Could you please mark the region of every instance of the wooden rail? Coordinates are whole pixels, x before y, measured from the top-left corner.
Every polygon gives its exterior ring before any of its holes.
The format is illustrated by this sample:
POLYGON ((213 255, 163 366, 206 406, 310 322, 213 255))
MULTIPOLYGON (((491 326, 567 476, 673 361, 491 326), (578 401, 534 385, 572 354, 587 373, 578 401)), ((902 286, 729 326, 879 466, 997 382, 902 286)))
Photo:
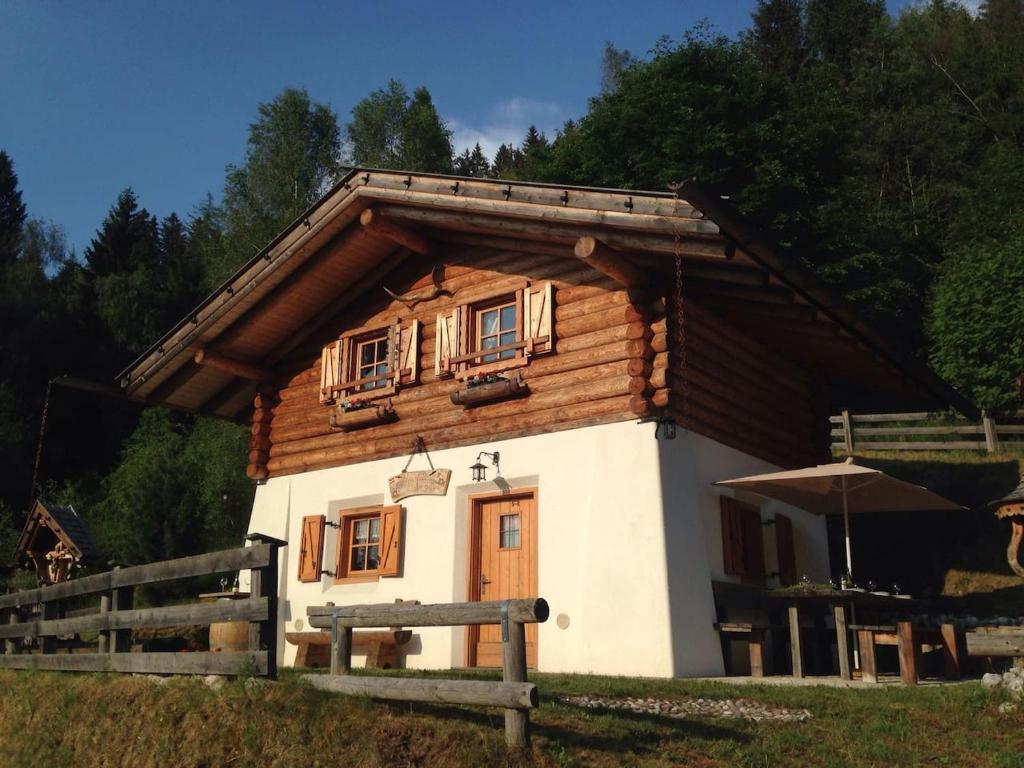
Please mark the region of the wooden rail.
POLYGON ((251 546, 114 570, 53 585, 0 596, 0 639, 4 640, 0 668, 61 670, 66 671, 109 671, 160 674, 237 674, 245 669, 259 675, 276 676, 278 549, 284 542, 259 534, 250 535, 251 546), (183 625, 205 625, 228 621, 249 622, 248 651, 241 652, 151 653, 130 653, 132 630, 183 625), (133 609, 133 592, 135 586, 247 569, 252 573, 249 599, 140 609, 133 609), (96 653, 56 654, 57 637, 87 631, 99 631, 96 653), (64 612, 61 601, 87 595, 99 595, 99 613, 64 612), (34 641, 38 653, 20 652, 34 641), (38 605, 36 617, 31 618, 27 608, 38 605))
POLYGON ((907 426, 916 422, 936 422, 944 419, 941 414, 922 412, 879 414, 854 414, 845 411, 830 417, 830 435, 834 440, 831 445, 832 449, 841 452, 852 453, 856 450, 973 450, 997 453, 1004 443, 1017 447, 1024 447, 1024 411, 1019 411, 1009 419, 1017 423, 997 423, 994 417, 984 414, 979 424, 958 418, 954 423, 923 426, 907 426))
POLYGON ((524 748, 529 745, 529 725, 528 710, 537 706, 538 699, 536 685, 527 682, 525 624, 545 622, 550 612, 546 601, 540 598, 514 600, 424 605, 397 604, 381 604, 338 607, 328 606, 307 608, 309 623, 312 627, 330 628, 332 633, 331 675, 304 675, 315 687, 340 693, 364 695, 387 700, 434 702, 501 707, 505 709, 505 735, 509 747, 524 748), (503 645, 503 681, 430 680, 386 677, 351 677, 352 628, 400 626, 406 627, 486 625, 501 624, 503 645))

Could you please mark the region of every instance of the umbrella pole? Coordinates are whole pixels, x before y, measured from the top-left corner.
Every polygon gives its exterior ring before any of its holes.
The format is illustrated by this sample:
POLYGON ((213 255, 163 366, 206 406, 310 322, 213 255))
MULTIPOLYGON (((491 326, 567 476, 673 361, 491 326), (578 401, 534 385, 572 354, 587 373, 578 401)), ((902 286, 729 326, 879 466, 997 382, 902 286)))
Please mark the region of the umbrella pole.
MULTIPOLYGON (((846 557, 847 573, 851 586, 853 585, 851 540, 848 505, 847 478, 843 475, 841 482, 846 557)), ((859 669, 859 635, 855 632, 853 636, 853 656, 854 668, 859 669)), ((851 603, 850 608, 851 615, 850 619, 852 624, 856 624, 856 610, 855 605, 851 603)))

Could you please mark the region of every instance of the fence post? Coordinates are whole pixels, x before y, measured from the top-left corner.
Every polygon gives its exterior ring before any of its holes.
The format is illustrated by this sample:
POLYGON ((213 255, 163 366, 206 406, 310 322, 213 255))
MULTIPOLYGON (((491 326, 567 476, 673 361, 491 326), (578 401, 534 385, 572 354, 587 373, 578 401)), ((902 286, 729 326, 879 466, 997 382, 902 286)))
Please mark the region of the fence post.
POLYGON ((250 571, 250 600, 258 600, 266 596, 268 603, 267 621, 250 623, 248 644, 250 652, 258 652, 265 648, 267 652, 267 676, 272 679, 277 678, 278 614, 278 551, 281 546, 286 546, 286 542, 263 534, 256 533, 245 536, 253 545, 262 544, 270 544, 270 552, 267 565, 250 571))
POLYGON ((846 452, 852 455, 854 451, 854 440, 853 431, 851 425, 851 419, 849 411, 844 408, 841 413, 843 427, 845 448, 846 452))
POLYGON ((333 616, 332 621, 330 675, 349 675, 351 671, 352 628, 339 625, 338 616, 333 616))
MULTIPOLYGON (((98 647, 97 649, 99 653, 109 653, 110 647, 110 630, 100 630, 98 634, 98 647)), ((103 593, 100 597, 100 601, 99 612, 101 616, 109 614, 111 605, 111 598, 110 593, 103 593)))
MULTIPOLYGON (((526 682, 527 676, 525 626, 522 622, 510 621, 507 616, 507 612, 503 612, 502 620, 503 646, 503 681, 508 682, 526 682)), ((529 744, 529 717, 527 709, 506 708, 505 713, 505 722, 506 742, 511 748, 526 748, 529 744)))
MULTIPOLYGON (((58 618, 58 611, 59 605, 55 602, 43 602, 40 607, 40 619, 43 621, 53 620, 58 618)), ((40 635, 39 640, 39 644, 40 652, 44 654, 54 654, 56 651, 56 643, 57 639, 55 635, 40 635)))
MULTIPOLYGON (((132 586, 115 588, 112 592, 110 610, 114 612, 132 609, 134 600, 134 590, 132 586)), ((110 653, 129 652, 132 640, 132 629, 117 629, 110 632, 110 653)), ((115 566, 114 571, 120 570, 121 566, 115 566)))
MULTIPOLYGON (((20 607, 9 608, 6 622, 9 626, 19 623, 20 617, 20 607)), ((18 642, 17 638, 9 638, 5 640, 5 654, 12 655, 17 653, 18 649, 18 642)))
POLYGON ((995 453, 999 451, 999 440, 995 421, 987 412, 982 411, 982 424, 984 431, 986 446, 987 453, 995 453))

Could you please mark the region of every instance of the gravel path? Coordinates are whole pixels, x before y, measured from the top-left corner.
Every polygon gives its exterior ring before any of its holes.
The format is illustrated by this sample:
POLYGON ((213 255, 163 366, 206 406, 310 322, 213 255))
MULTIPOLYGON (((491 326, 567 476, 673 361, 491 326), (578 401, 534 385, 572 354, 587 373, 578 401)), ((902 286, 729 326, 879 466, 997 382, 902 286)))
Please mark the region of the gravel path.
POLYGON ((747 699, 716 699, 694 698, 668 699, 642 698, 611 698, 596 696, 566 696, 560 701, 587 709, 626 710, 641 714, 653 714, 679 719, 696 715, 709 717, 743 719, 754 721, 801 722, 811 719, 811 713, 805 709, 797 710, 774 706, 747 699))

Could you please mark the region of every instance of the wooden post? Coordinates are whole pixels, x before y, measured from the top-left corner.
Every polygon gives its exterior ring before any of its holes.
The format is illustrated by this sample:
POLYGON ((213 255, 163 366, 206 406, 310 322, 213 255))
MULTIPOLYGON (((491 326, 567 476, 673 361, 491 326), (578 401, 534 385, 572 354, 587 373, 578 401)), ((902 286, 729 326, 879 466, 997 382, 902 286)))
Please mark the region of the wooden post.
POLYGON ((799 607, 795 603, 788 606, 788 613, 793 677, 798 678, 804 677, 803 664, 803 656, 801 642, 801 635, 799 611, 799 607))
MULTIPOLYGON (((11 625, 19 623, 20 615, 20 609, 17 607, 11 607, 8 611, 6 624, 11 625)), ((17 653, 18 649, 18 642, 16 638, 10 638, 5 641, 5 654, 12 655, 17 653)))
POLYGON ((270 544, 269 560, 264 567, 250 570, 250 600, 259 600, 266 597, 268 602, 267 620, 260 622, 251 622, 249 632, 249 651, 256 652, 265 649, 267 653, 267 676, 274 680, 277 676, 278 624, 278 604, 277 595, 279 578, 278 567, 278 551, 286 542, 262 534, 254 533, 245 538, 253 544, 270 544))
MULTIPOLYGON (((134 586, 114 588, 111 595, 111 611, 129 610, 133 607, 134 599, 134 586)), ((110 653, 120 653, 130 651, 132 639, 132 631, 128 629, 112 630, 110 642, 110 653)), ((115 566, 114 570, 120 570, 120 566, 115 566)))
MULTIPOLYGON (((40 617, 42 621, 53 620, 59 618, 59 605, 55 602, 45 602, 41 604, 41 612, 40 617)), ((44 636, 39 637, 39 644, 40 652, 44 654, 54 654, 56 651, 56 635, 44 636)))
POLYGON ((897 640, 901 681, 906 685, 916 685, 918 681, 918 666, 919 646, 913 624, 908 621, 899 621, 897 625, 897 640))
POLYGON ((877 668, 876 649, 874 641, 874 633, 870 630, 858 630, 858 636, 862 679, 864 682, 877 683, 877 668))
MULTIPOLYGON (((503 682, 526 682, 527 672, 525 627, 523 623, 508 620, 507 624, 508 634, 503 643, 503 682)), ((507 708, 505 712, 505 730, 507 746, 514 748, 525 748, 529 746, 529 718, 527 709, 507 708)))
POLYGON ((837 649, 840 677, 845 680, 852 680, 848 642, 848 634, 846 618, 846 608, 844 604, 838 603, 833 605, 833 615, 834 619, 837 643, 837 649))
POLYGON ((843 427, 845 448, 846 452, 852 455, 854 451, 854 440, 853 431, 851 425, 851 420, 849 411, 844 408, 841 413, 843 427))
MULTIPOLYGON (((98 647, 97 649, 99 653, 109 653, 110 649, 110 634, 109 630, 100 630, 98 634, 98 647)), ((111 605, 111 597, 110 593, 105 593, 100 596, 100 604, 99 611, 101 615, 109 613, 111 605)))
POLYGON ((351 675, 352 635, 352 628, 345 626, 337 626, 336 631, 332 636, 330 675, 351 675))
POLYGON ((945 675, 946 679, 957 680, 961 678, 961 661, 965 656, 963 645, 963 633, 959 632, 954 624, 948 623, 940 626, 942 640, 945 675))
POLYGON ((748 653, 749 653, 750 672, 752 677, 763 677, 769 672, 770 666, 770 660, 766 654, 770 636, 770 630, 765 630, 761 631, 755 630, 750 633, 748 653))
POLYGON ((982 416, 982 424, 984 432, 986 445, 986 449, 988 453, 994 453, 998 452, 1000 447, 999 442, 997 429, 995 421, 988 413, 983 411, 982 416))

